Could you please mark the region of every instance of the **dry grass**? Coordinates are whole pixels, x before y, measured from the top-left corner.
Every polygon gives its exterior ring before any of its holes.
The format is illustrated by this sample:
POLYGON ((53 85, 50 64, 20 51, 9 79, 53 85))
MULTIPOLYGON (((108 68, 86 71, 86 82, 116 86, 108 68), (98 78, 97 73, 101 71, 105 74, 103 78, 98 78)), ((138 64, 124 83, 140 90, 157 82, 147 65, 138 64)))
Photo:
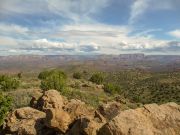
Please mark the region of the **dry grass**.
POLYGON ((7 94, 13 98, 13 108, 17 108, 24 107, 29 105, 30 101, 32 98, 33 97, 37 97, 37 98, 41 96, 42 95, 41 90, 37 89, 20 89, 6 93, 7 94))

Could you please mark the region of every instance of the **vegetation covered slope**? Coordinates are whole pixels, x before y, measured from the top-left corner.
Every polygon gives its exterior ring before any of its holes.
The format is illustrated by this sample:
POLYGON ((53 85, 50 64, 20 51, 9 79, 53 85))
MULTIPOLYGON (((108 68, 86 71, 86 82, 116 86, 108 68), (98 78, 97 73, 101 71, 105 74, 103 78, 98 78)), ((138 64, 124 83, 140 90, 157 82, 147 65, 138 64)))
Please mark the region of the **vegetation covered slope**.
POLYGON ((108 73, 107 77, 106 78, 106 82, 110 82, 120 87, 121 94, 122 94, 127 98, 134 102, 140 102, 144 104, 151 103, 164 103, 173 101, 174 102, 180 103, 180 74, 179 72, 159 73, 154 73, 135 71, 120 71, 122 72, 114 73, 108 73))

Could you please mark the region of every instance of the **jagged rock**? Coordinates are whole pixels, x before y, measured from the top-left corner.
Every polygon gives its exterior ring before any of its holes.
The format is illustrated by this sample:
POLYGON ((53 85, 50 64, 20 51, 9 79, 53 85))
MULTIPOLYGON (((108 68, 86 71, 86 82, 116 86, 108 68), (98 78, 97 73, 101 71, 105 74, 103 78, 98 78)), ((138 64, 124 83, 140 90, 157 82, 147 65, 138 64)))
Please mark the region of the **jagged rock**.
POLYGON ((88 118, 81 118, 77 120, 73 123, 72 122, 72 127, 70 129, 67 133, 66 135, 87 135, 85 131, 84 132, 85 127, 86 129, 90 121, 88 118))
POLYGON ((45 122, 46 126, 50 127, 51 128, 55 129, 60 132, 63 133, 65 133, 69 127, 69 126, 72 122, 72 121, 68 113, 62 110, 58 109, 54 109, 50 108, 52 109, 47 109, 46 112, 46 117, 45 122))
POLYGON ((97 111, 95 111, 94 116, 91 120, 90 118, 90 122, 88 124, 87 128, 84 129, 85 133, 88 135, 96 135, 98 130, 106 123, 106 119, 97 111))
POLYGON ((61 109, 63 106, 63 98, 59 93, 58 91, 54 90, 47 90, 49 91, 45 91, 42 96, 42 97, 39 98, 37 102, 37 109, 41 110, 45 110, 50 108, 54 108, 61 109))
POLYGON ((121 112, 121 113, 109 122, 106 124, 99 130, 98 135, 179 135, 180 131, 180 106, 174 103, 168 103, 166 104, 158 106, 159 105, 155 104, 146 105, 142 108, 140 108, 133 110, 132 109, 121 112))
POLYGON ((9 133, 21 135, 32 135, 41 134, 44 127, 44 125, 42 123, 42 119, 46 117, 45 113, 34 109, 29 107, 23 107, 25 108, 18 109, 11 113, 6 120, 5 128, 5 132, 6 131, 9 133))
POLYGON ((100 105, 98 108, 98 110, 101 114, 102 115, 108 120, 110 120, 119 114, 121 109, 120 108, 121 104, 120 106, 120 103, 116 102, 108 102, 110 103, 100 105))
POLYGON ((105 118, 97 111, 96 111, 91 107, 88 106, 83 102, 79 100, 75 100, 73 99, 65 106, 65 110, 70 114, 72 120, 74 120, 74 121, 71 125, 71 127, 67 134, 68 135, 96 135, 97 130, 105 124, 106 122, 105 118))
POLYGON ((69 129, 69 125, 71 125, 83 117, 92 118, 94 117, 94 112, 95 110, 91 107, 88 106, 83 102, 82 101, 73 99, 67 102, 57 91, 53 90, 48 90, 50 91, 46 91, 43 95, 38 101, 37 103, 39 107, 38 109, 43 110, 45 113, 46 111, 46 117, 44 121, 47 127, 55 129, 61 133, 66 133, 69 129))
POLYGON ((82 117, 77 120, 73 123, 72 127, 67 134, 68 135, 96 135, 98 130, 99 130, 100 126, 101 128, 103 124, 104 125, 106 122, 105 118, 102 117, 101 114, 100 114, 96 111, 95 110, 94 115, 93 117, 82 117))

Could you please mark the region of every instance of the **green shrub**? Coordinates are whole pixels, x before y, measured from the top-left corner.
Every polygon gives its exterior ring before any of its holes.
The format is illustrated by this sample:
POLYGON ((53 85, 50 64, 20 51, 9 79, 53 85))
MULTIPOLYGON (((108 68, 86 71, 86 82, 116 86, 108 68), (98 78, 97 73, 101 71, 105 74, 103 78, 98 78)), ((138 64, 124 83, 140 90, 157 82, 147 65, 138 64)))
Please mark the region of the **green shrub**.
POLYGON ((38 78, 41 80, 46 79, 51 73, 52 72, 54 71, 44 71, 40 73, 39 72, 38 78))
POLYGON ((45 71, 47 72, 44 74, 43 73, 43 77, 41 76, 43 79, 42 78, 41 83, 40 88, 43 90, 55 89, 59 91, 63 90, 66 86, 66 83, 67 77, 65 73, 59 70, 53 70, 49 71, 45 71))
POLYGON ((105 85, 104 83, 104 91, 108 93, 113 94, 120 93, 121 91, 121 90, 120 86, 110 83, 106 83, 105 85))
POLYGON ((102 84, 104 80, 104 77, 102 73, 96 73, 92 75, 90 79, 91 82, 98 84, 102 84))
POLYGON ((17 89, 19 87, 20 83, 18 79, 5 75, 0 75, 0 90, 7 91, 14 89, 17 89))
POLYGON ((4 120, 4 119, 6 116, 11 107, 12 103, 12 99, 10 97, 6 96, 4 96, 1 92, 0 95, 0 126, 3 124, 4 120))
POLYGON ((73 78, 77 79, 81 79, 82 78, 82 74, 80 72, 76 72, 73 74, 73 78))

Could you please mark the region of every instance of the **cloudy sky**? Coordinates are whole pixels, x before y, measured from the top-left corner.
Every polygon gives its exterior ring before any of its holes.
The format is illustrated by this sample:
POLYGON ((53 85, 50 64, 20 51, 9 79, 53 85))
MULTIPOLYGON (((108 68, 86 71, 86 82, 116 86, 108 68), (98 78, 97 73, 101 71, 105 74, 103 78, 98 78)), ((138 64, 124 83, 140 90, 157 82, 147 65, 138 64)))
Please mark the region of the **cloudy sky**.
POLYGON ((109 54, 132 53, 161 54, 180 54, 180 0, 0 0, 0 55, 31 54, 86 54, 109 54))

